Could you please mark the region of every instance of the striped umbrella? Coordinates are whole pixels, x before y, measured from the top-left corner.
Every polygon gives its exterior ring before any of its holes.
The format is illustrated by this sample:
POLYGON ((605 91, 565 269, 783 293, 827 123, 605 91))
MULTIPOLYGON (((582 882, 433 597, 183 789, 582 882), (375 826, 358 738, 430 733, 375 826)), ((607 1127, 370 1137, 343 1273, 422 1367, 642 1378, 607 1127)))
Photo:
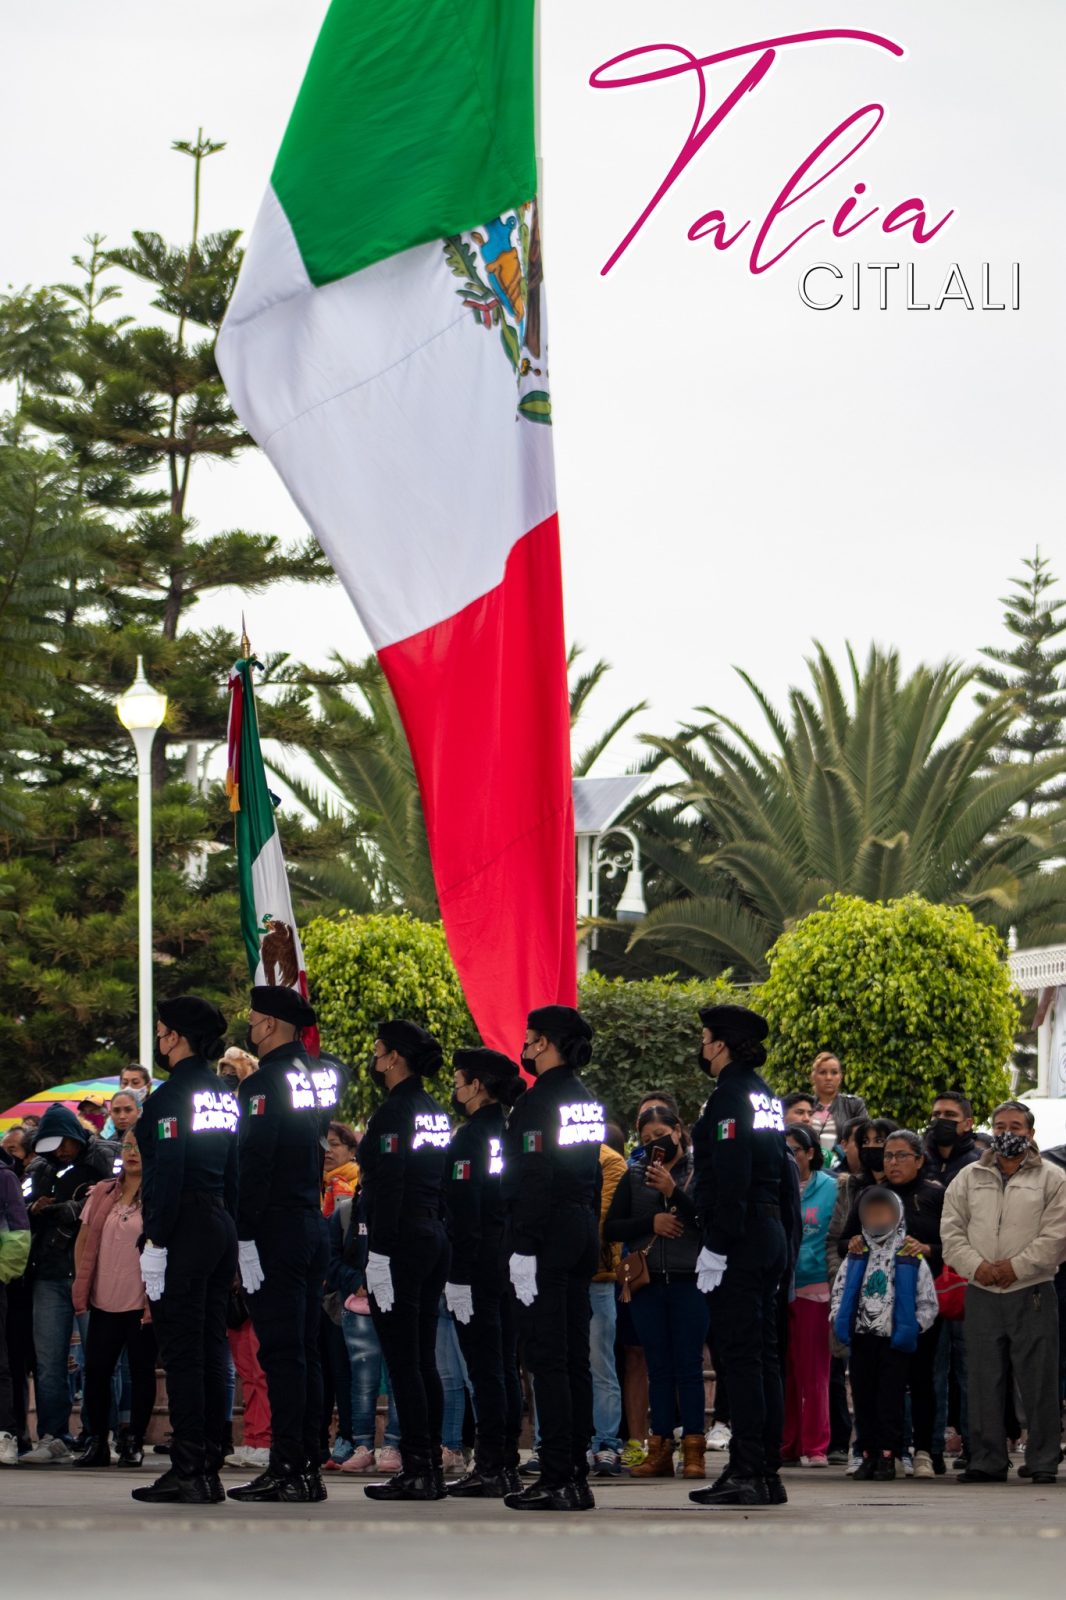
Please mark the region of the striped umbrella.
POLYGON ((42 1117, 50 1104, 63 1103, 73 1111, 88 1092, 94 1092, 110 1096, 118 1090, 120 1079, 116 1077, 62 1083, 43 1090, 0 1113, 0 1133, 20 1124, 27 1116, 42 1117))

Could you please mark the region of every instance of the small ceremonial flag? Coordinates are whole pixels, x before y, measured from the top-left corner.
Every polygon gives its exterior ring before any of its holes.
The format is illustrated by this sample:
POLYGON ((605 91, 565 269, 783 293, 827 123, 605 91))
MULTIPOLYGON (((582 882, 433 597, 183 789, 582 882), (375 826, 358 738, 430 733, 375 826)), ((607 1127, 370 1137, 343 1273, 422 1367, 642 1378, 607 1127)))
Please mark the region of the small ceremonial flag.
POLYGON ((445 932, 471 1010, 485 1045, 507 1051, 533 1006, 576 1001, 574 842, 566 659, 534 133, 533 0, 333 0, 287 127, 217 346, 218 362, 236 411, 278 470, 357 608, 395 697, 414 758, 445 932))
MULTIPOLYGON (((235 821, 241 925, 252 984, 292 988, 308 999, 307 977, 275 815, 275 801, 268 787, 259 734, 252 676, 253 658, 238 659, 231 675, 226 787, 235 821)), ((306 1029, 303 1035, 303 1044, 314 1057, 319 1053, 318 1029, 306 1029)))

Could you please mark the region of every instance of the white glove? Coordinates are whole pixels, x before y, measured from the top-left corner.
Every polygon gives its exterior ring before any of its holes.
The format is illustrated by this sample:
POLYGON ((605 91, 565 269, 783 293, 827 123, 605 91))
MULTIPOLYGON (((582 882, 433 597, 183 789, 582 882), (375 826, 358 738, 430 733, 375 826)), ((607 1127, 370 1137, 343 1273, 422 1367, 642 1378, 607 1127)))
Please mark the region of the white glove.
POLYGON ((458 1322, 465 1325, 471 1321, 474 1311, 471 1285, 447 1282, 445 1286, 445 1298, 448 1311, 455 1317, 458 1322))
POLYGON ((146 1244, 141 1254, 140 1263, 141 1274, 147 1296, 150 1301, 158 1301, 163 1295, 167 1262, 167 1248, 146 1244))
POLYGON ((699 1292, 707 1294, 712 1293, 720 1284, 727 1268, 727 1257, 704 1248, 702 1248, 697 1261, 697 1280, 699 1292))
POLYGON ((374 1299, 383 1314, 392 1310, 394 1303, 394 1290, 392 1278, 390 1258, 381 1254, 369 1252, 366 1270, 366 1280, 368 1292, 374 1299))
POLYGON ((531 1306, 537 1295, 536 1272, 536 1258, 532 1255, 515 1254, 510 1255, 509 1268, 511 1282, 518 1300, 525 1306, 531 1306))
POLYGON ((264 1281, 264 1274, 255 1242, 251 1240, 243 1240, 238 1242, 238 1264, 242 1284, 247 1293, 252 1294, 256 1293, 264 1281))

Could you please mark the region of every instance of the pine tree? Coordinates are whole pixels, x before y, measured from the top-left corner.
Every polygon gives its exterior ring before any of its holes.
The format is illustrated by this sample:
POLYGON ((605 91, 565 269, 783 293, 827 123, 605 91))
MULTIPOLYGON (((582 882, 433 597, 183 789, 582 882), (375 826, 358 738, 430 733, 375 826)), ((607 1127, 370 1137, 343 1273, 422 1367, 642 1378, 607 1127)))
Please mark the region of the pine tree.
MULTIPOLYGON (((1005 627, 1014 642, 1008 647, 985 647, 981 653, 989 664, 978 667, 977 678, 988 692, 977 694, 978 705, 985 707, 998 696, 1009 695, 1017 705, 1018 719, 1010 726, 996 750, 996 764, 1023 762, 1031 766, 1043 757, 1061 753, 1066 747, 1066 598, 1049 598, 1057 581, 1038 547, 1033 558, 1023 560, 1026 576, 1011 579, 1015 591, 1002 599, 1005 627)), ((1024 804, 1025 815, 1066 798, 1066 781, 1055 780, 1036 788, 1024 804)))

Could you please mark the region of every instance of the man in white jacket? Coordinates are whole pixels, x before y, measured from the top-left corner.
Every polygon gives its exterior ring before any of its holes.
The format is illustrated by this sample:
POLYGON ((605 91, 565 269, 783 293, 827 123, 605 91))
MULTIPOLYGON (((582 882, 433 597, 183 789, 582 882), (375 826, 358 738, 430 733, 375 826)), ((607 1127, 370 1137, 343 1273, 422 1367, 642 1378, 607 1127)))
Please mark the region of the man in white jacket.
POLYGON ((1032 1137, 1035 1118, 1022 1102, 1008 1101, 993 1112, 993 1146, 979 1161, 961 1170, 946 1191, 941 1227, 944 1260, 968 1281, 965 1312, 971 1458, 961 1481, 973 1483, 1005 1482, 1009 1469, 1004 1421, 1007 1375, 1012 1370, 1023 1401, 1028 1429, 1025 1473, 1035 1485, 1055 1482, 1059 1460, 1058 1311, 1053 1281, 1058 1265, 1066 1256, 1066 1173, 1041 1159, 1032 1137))

